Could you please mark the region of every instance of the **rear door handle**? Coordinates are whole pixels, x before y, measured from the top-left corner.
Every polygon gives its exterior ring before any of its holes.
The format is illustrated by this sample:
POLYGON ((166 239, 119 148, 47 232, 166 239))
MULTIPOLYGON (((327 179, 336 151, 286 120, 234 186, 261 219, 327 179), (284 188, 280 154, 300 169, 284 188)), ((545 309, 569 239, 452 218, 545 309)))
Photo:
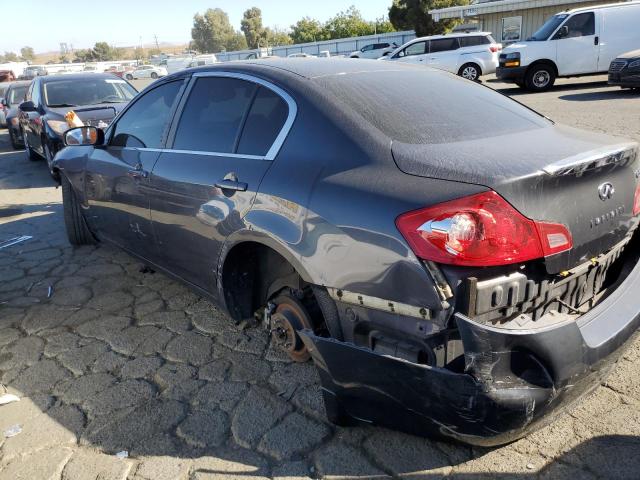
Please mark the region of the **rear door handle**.
POLYGON ((240 191, 245 192, 248 188, 248 183, 240 182, 236 180, 227 179, 223 179, 215 183, 215 187, 223 190, 240 191))
POLYGON ((598 45, 599 43, 599 37, 597 36, 595 36, 594 41, 594 45, 598 45))

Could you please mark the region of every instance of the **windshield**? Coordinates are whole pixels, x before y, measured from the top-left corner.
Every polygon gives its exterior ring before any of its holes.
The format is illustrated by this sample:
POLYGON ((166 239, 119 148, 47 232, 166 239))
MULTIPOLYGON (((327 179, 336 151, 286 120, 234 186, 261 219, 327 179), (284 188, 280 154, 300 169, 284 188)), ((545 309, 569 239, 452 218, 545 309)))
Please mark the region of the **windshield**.
POLYGON ((530 41, 546 41, 549 37, 557 28, 568 16, 568 14, 562 14, 560 15, 555 15, 549 18, 531 37, 526 40, 530 41))
POLYGON ((137 93, 128 83, 123 80, 107 78, 102 78, 94 79, 87 79, 59 80, 45 83, 44 88, 44 93, 45 103, 50 107, 63 107, 91 105, 105 103, 118 103, 127 102, 133 98, 137 93))
POLYGON ((24 86, 11 88, 7 102, 9 105, 13 105, 17 104, 22 103, 25 97, 26 92, 28 88, 28 84, 24 86))

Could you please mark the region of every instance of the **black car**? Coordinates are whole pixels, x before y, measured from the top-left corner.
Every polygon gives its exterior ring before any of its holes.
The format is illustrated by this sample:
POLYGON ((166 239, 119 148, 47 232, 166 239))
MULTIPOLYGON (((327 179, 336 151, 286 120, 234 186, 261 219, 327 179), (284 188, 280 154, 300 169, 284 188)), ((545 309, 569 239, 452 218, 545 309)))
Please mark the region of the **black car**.
POLYGON ((624 88, 629 88, 640 89, 640 50, 636 50, 625 53, 611 62, 609 69, 608 83, 611 85, 615 85, 624 88))
POLYGON ((4 108, 11 144, 14 149, 24 148, 24 144, 22 135, 22 131, 19 124, 19 106, 24 100, 31 81, 17 81, 11 83, 5 94, 5 96, 2 102, 2 107, 4 108))
POLYGON ((258 319, 271 331, 273 340, 295 360, 313 359, 320 373, 327 415, 335 423, 365 422, 482 445, 496 445, 514 440, 598 385, 640 326, 640 163, 637 143, 561 126, 486 87, 438 70, 389 62, 334 60, 308 62, 277 59, 224 64, 179 72, 152 84, 131 103, 107 130, 86 126, 66 132, 67 147, 57 155, 53 166, 60 173, 67 231, 71 244, 111 241, 153 267, 178 279, 214 301, 237 320, 258 319))
POLYGON ((110 74, 95 73, 89 74, 80 74, 39 76, 34 79, 26 94, 25 102, 20 105, 19 123, 28 157, 32 160, 45 159, 52 174, 52 162, 55 155, 63 146, 62 136, 70 127, 70 123, 66 116, 72 112, 85 124, 106 128, 114 118, 138 92, 127 81, 110 74))

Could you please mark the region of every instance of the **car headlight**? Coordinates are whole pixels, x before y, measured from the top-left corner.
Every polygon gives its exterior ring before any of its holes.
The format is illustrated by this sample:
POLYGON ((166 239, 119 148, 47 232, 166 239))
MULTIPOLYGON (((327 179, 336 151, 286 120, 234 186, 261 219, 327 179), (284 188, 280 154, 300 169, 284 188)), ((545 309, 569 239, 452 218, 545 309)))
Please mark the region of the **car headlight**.
POLYGON ((67 122, 66 121, 54 120, 47 120, 46 122, 49 127, 58 135, 61 136, 70 128, 67 122))
POLYGON ((640 66, 640 59, 636 60, 635 60, 628 64, 628 68, 639 68, 640 66))
POLYGON ((504 61, 503 66, 506 67, 519 67, 520 65, 520 52, 511 52, 503 54, 504 56, 501 57, 501 61, 504 61))
POLYGON ((507 60, 517 59, 519 60, 521 56, 520 52, 512 52, 504 54, 506 56, 502 57, 507 60))

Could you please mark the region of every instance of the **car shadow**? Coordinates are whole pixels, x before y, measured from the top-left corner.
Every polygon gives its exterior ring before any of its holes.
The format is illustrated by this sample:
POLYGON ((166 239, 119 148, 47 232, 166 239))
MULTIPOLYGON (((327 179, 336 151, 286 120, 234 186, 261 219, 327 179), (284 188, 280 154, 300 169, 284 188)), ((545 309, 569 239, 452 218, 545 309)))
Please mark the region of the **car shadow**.
MULTIPOLYGON (((563 83, 554 85, 550 91, 551 92, 583 90, 587 89, 602 88, 609 87, 606 81, 591 81, 593 82, 575 83, 563 83)), ((490 82, 486 84, 489 85, 497 91, 509 96, 530 95, 537 95, 537 93, 527 91, 516 86, 500 87, 496 86, 490 82)))
POLYGON ((640 91, 636 91, 629 89, 620 89, 616 90, 610 90, 599 92, 589 92, 572 94, 560 96, 559 99, 569 101, 589 101, 612 100, 627 100, 631 98, 640 98, 640 91))

